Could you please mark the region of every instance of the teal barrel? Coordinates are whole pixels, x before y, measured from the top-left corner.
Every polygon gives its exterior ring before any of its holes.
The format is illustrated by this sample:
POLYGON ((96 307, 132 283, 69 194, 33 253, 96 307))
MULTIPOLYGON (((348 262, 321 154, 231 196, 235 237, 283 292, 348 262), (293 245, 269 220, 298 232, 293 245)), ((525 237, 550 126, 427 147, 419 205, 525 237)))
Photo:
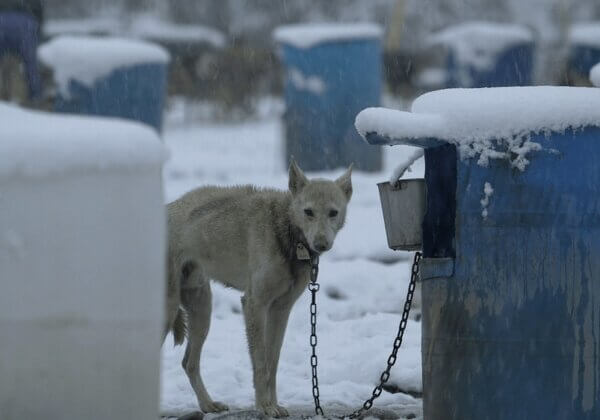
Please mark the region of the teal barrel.
POLYGON ((434 44, 441 44, 447 48, 446 66, 447 74, 447 87, 475 88, 480 87, 524 86, 531 85, 533 78, 535 45, 531 31, 525 27, 514 24, 503 24, 487 22, 470 22, 450 27, 433 35, 429 41, 434 44))
POLYGON ((422 366, 425 419, 600 419, 600 273, 600 165, 600 93, 596 88, 535 87, 437 91, 416 99, 412 112, 369 110, 360 114, 356 124, 371 144, 408 144, 425 148, 426 207, 422 229, 422 248, 424 256, 420 267, 422 288, 422 366))
POLYGON ((39 56, 44 63, 53 69, 54 77, 59 89, 55 104, 56 110, 62 112, 124 118, 138 121, 149 125, 160 131, 162 127, 162 118, 167 86, 167 68, 170 55, 161 47, 150 42, 112 38, 63 36, 55 38, 40 48, 39 56))
POLYGON ((592 67, 600 62, 600 21, 594 22, 578 23, 573 25, 569 33, 569 40, 568 61, 567 65, 570 75, 576 79, 581 79, 586 80, 592 67))
POLYGON ((382 77, 381 29, 374 24, 322 24, 318 25, 291 25, 280 27, 275 31, 274 36, 279 45, 281 56, 285 69, 285 155, 288 162, 292 155, 304 170, 323 170, 346 166, 353 162, 358 170, 379 171, 382 166, 382 149, 365 144, 357 133, 353 123, 357 113, 364 108, 380 105, 382 77))

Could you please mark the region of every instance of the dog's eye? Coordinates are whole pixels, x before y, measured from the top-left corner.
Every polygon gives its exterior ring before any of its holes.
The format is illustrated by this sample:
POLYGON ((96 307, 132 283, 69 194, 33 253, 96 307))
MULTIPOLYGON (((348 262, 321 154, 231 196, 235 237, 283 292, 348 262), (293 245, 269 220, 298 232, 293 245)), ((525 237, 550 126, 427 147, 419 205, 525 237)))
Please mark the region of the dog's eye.
POLYGON ((329 215, 330 218, 336 217, 338 214, 338 210, 330 210, 329 215))
POLYGON ((310 217, 314 217, 314 213, 312 209, 304 209, 304 214, 305 212, 306 216, 310 217))

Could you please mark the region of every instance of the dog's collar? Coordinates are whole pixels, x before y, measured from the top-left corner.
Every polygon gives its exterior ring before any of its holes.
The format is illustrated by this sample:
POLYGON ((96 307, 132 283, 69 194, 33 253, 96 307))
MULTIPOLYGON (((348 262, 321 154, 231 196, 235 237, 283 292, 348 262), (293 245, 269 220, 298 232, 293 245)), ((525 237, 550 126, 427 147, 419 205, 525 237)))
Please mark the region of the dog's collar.
POLYGON ((298 242, 296 246, 296 258, 299 260, 309 260, 311 259, 310 248, 306 247, 302 242, 298 242))
POLYGON ((311 250, 306 239, 304 235, 300 229, 294 226, 290 226, 290 233, 292 249, 291 251, 292 257, 300 261, 309 261, 319 254, 312 250, 311 250))

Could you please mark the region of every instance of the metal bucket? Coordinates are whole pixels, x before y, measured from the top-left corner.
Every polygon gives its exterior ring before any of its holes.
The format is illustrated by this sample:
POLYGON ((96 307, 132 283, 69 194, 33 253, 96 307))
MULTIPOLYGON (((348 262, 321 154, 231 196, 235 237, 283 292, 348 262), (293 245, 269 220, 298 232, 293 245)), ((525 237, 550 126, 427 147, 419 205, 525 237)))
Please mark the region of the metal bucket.
POLYGON ((424 179, 408 179, 406 180, 400 180, 394 184, 387 182, 378 184, 388 244, 389 247, 394 250, 404 250, 409 251, 420 250, 422 246, 422 226, 426 205, 426 196, 425 183, 424 179))

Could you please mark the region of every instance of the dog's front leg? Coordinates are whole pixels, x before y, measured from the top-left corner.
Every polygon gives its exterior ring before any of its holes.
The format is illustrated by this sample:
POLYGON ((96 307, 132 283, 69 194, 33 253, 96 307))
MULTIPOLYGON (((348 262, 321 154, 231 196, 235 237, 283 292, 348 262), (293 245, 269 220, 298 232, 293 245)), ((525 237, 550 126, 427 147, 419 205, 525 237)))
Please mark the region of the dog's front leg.
POLYGON ((267 313, 266 336, 266 358, 268 375, 267 382, 267 389, 272 404, 281 417, 290 415, 285 408, 278 405, 276 389, 276 378, 281 349, 288 320, 293 302, 280 302, 276 301, 269 309, 267 313))
POLYGON ((270 400, 267 388, 267 380, 268 376, 267 369, 265 345, 265 335, 267 304, 254 298, 250 295, 244 295, 241 300, 244 314, 249 350, 253 371, 253 379, 255 391, 255 396, 256 408, 273 417, 277 415, 271 408, 270 400))

